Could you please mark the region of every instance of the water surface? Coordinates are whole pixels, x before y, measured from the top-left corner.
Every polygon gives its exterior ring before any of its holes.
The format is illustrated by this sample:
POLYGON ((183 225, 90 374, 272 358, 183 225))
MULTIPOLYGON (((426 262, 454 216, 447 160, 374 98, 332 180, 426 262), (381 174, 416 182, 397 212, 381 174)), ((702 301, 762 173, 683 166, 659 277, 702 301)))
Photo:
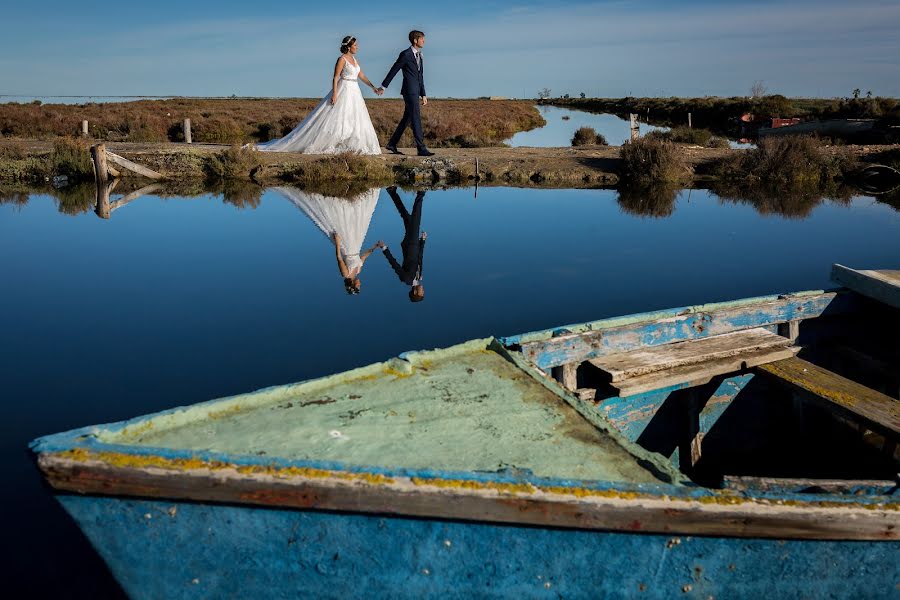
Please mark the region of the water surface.
MULTIPOLYGON (((271 189, 260 195, 235 191, 191 197, 147 195, 122 206, 114 195, 109 219, 97 218, 90 195, 74 192, 0 194, 0 282, 0 366, 4 395, 0 460, 9 485, 2 499, 8 538, 18 542, 7 585, 35 596, 114 596, 118 593, 99 561, 44 488, 24 448, 29 440, 41 435, 327 374, 382 360, 407 350, 440 347, 479 337, 510 334, 636 312, 828 286, 830 265, 836 262, 859 268, 896 268, 900 261, 900 211, 868 197, 828 200, 727 201, 705 190, 620 194, 614 190, 562 190, 483 188, 429 191, 420 195, 416 216, 416 192, 373 190, 366 200, 370 215, 362 249, 384 239, 402 271, 407 261, 425 289, 422 302, 410 302, 409 288, 379 249, 362 266, 360 294, 347 294, 332 244, 293 195, 271 189), (416 221, 427 234, 419 273, 416 255, 403 262, 404 221, 399 205, 416 221)), ((346 219, 360 219, 351 206, 346 219)))

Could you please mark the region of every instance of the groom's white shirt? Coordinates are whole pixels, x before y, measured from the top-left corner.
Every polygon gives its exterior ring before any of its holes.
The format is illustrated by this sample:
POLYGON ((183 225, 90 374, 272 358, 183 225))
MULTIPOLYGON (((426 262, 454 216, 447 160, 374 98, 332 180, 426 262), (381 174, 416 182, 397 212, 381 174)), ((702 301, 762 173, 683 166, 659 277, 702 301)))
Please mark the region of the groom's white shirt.
POLYGON ((411 45, 410 48, 412 51, 418 67, 419 65, 420 67, 420 53, 418 49, 414 46, 411 45))

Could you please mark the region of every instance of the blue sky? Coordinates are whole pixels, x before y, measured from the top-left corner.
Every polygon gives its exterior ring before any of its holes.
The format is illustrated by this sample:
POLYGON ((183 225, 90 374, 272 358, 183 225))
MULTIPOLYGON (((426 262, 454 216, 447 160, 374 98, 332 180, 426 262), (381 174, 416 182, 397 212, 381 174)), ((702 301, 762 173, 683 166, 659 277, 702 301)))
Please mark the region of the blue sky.
POLYGON ((116 4, 51 2, 17 2, 4 9, 4 34, 0 39, 0 95, 212 95, 320 97, 326 92, 340 39, 349 33, 360 38, 360 62, 372 80, 380 80, 406 42, 406 32, 413 27, 426 31, 426 82, 430 95, 439 97, 534 96, 539 88, 550 87, 555 95, 564 93, 614 97, 629 95, 746 95, 754 80, 763 80, 770 92, 794 96, 848 96, 855 87, 889 96, 900 96, 900 2, 892 0, 757 2, 644 2, 623 0, 606 2, 506 2, 462 0, 451 2, 289 2, 279 1, 235 2, 206 0, 116 4))

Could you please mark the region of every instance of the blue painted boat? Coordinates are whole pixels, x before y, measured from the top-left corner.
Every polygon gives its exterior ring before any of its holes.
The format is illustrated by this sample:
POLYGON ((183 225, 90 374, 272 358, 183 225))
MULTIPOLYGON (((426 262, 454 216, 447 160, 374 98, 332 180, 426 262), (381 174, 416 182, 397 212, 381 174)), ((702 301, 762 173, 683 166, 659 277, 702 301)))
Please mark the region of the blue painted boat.
POLYGON ((410 354, 341 374, 40 438, 31 444, 45 478, 129 595, 136 598, 255 597, 627 597, 674 598, 841 597, 896 598, 900 576, 900 504, 897 497, 900 280, 896 271, 858 271, 835 265, 834 277, 847 288, 763 297, 634 315, 410 354))

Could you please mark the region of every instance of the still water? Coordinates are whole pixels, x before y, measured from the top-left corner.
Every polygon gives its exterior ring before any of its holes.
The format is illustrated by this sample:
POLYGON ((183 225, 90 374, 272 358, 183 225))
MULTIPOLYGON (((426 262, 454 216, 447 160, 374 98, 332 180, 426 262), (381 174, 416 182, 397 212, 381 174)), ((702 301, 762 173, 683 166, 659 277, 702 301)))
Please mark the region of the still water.
MULTIPOLYGON (((506 143, 513 147, 568 147, 576 130, 582 127, 589 127, 605 137, 609 145, 620 145, 630 139, 630 122, 611 114, 599 114, 544 105, 535 106, 546 121, 546 125, 540 128, 515 134, 506 143)), ((652 126, 646 123, 639 123, 641 136, 653 130, 668 130, 668 128, 652 126)))
POLYGON ((247 194, 176 196, 147 195, 123 205, 115 195, 107 219, 98 218, 91 203, 71 192, 0 194, 0 282, 0 377, 3 381, 2 470, 8 480, 2 500, 7 540, 17 541, 5 586, 34 596, 115 597, 120 593, 80 534, 51 499, 25 449, 29 440, 41 435, 327 374, 385 359, 406 350, 439 347, 478 337, 509 334, 640 311, 827 286, 831 263, 863 268, 896 268, 900 261, 900 211, 868 197, 800 202, 724 200, 705 190, 621 196, 614 190, 560 190, 480 188, 425 191, 374 189, 348 201, 287 188, 247 194), (359 274, 359 294, 348 294, 333 242, 324 233, 333 229, 342 232, 344 265, 352 268, 377 241, 384 240, 395 264, 379 248, 367 257, 359 274), (410 282, 422 284, 424 300, 410 301, 410 282))

